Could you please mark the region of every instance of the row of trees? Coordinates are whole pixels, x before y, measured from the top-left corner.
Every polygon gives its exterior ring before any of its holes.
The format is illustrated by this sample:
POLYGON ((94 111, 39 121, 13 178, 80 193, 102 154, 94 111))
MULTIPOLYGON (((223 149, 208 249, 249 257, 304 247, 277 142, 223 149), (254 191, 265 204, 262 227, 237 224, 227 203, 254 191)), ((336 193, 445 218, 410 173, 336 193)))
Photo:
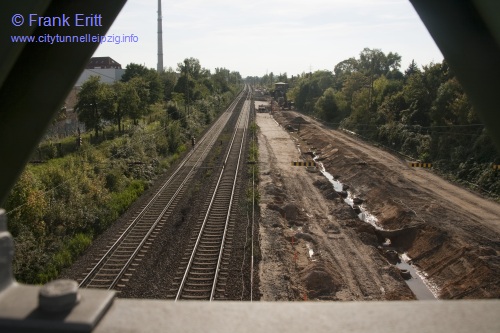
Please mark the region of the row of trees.
POLYGON ((159 105, 164 108, 169 105, 172 113, 172 105, 178 109, 182 103, 187 113, 194 106, 201 106, 202 111, 208 113, 211 106, 214 112, 216 106, 220 108, 222 96, 241 83, 241 75, 237 72, 232 72, 224 68, 216 68, 214 75, 207 69, 201 67, 198 59, 188 58, 178 64, 177 71, 170 69, 161 73, 138 64, 128 64, 120 81, 110 84, 102 83, 99 77, 94 76, 84 83, 78 95, 78 101, 75 108, 80 121, 85 124, 86 128, 93 130, 96 138, 106 123, 110 122, 117 125, 120 133, 122 129, 123 119, 131 119, 135 125, 140 118, 152 113, 152 105, 159 105))
POLYGON ((284 73, 280 73, 276 75, 272 72, 270 72, 261 77, 255 76, 247 76, 245 80, 248 84, 256 85, 272 87, 274 83, 281 82, 288 82, 293 81, 296 79, 295 78, 292 74, 292 78, 288 78, 288 76, 286 72, 284 73))
POLYGON ((129 64, 121 81, 110 84, 103 83, 96 77, 92 77, 83 85, 79 95, 76 109, 80 120, 97 135, 108 125, 116 124, 122 132, 125 121, 131 124, 127 130, 127 135, 108 136, 104 142, 83 140, 80 149, 68 149, 76 146, 75 140, 62 139, 58 142, 48 141, 41 143, 42 148, 55 147, 68 143, 68 147, 55 154, 44 154, 44 163, 28 165, 7 198, 6 205, 9 221, 9 229, 15 238, 14 272, 18 281, 37 284, 49 281, 57 277, 63 268, 71 264, 92 241, 94 237, 103 231, 121 215, 133 201, 137 199, 155 178, 172 164, 186 148, 185 144, 189 137, 202 131, 218 112, 230 103, 241 87, 239 74, 225 69, 216 69, 214 74, 201 67, 198 60, 190 58, 179 64, 177 71, 170 69, 161 74, 137 64, 129 64), (140 120, 148 114, 147 121, 140 120))
POLYGON ((301 75, 293 80, 287 80, 292 85, 287 98, 294 100, 298 110, 315 116, 331 124, 345 128, 425 162, 433 162, 436 167, 458 179, 475 183, 493 193, 500 194, 500 182, 490 164, 500 162, 500 157, 479 118, 455 76, 445 61, 420 67, 413 61, 405 70, 401 71, 401 57, 396 53, 385 54, 381 50, 365 48, 357 58, 352 57, 337 64, 332 72, 324 70, 301 75))

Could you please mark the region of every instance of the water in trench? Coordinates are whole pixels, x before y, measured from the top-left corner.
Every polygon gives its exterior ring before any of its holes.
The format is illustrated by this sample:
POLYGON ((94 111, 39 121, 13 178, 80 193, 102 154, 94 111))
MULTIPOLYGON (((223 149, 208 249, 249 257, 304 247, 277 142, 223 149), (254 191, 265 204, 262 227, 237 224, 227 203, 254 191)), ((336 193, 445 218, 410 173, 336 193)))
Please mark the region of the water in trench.
MULTIPOLYGON (((333 186, 336 192, 342 192, 345 186, 339 181, 335 179, 330 173, 326 171, 322 163, 315 160, 319 157, 317 155, 314 159, 319 167, 320 172, 328 179, 333 186)), ((368 211, 364 205, 359 205, 360 212, 358 216, 361 220, 370 224, 376 228, 382 230, 382 229, 377 223, 377 218, 372 214, 368 211)), ((347 193, 347 198, 344 199, 344 202, 354 208, 354 198, 350 191, 346 191, 347 193)))
POLYGON ((310 243, 308 242, 306 242, 306 246, 308 250, 309 257, 311 261, 315 261, 317 260, 313 259, 314 254, 314 250, 310 243))
POLYGON ((416 296, 418 300, 433 300, 437 299, 436 295, 438 290, 428 282, 425 278, 425 274, 423 274, 412 265, 409 263, 410 259, 405 253, 401 255, 400 254, 401 262, 395 265, 402 270, 407 270, 411 274, 412 278, 407 280, 405 280, 407 284, 416 296))
MULTIPOLYGON (((428 300, 437 299, 437 288, 433 287, 425 278, 425 273, 420 272, 417 268, 410 264, 410 258, 405 254, 399 254, 400 262, 395 266, 402 270, 407 270, 411 274, 411 278, 405 280, 406 283, 415 295, 418 300, 428 300)), ((359 205, 360 212, 358 216, 361 220, 372 225, 377 229, 382 230, 382 227, 377 223, 378 221, 376 217, 368 211, 364 205, 359 205)), ((316 161, 319 170, 332 184, 335 191, 339 192, 343 191, 344 187, 342 183, 337 180, 328 172, 325 169, 321 162, 316 161)), ((352 207, 354 206, 353 196, 351 192, 347 191, 348 196, 343 200, 352 207)), ((313 159, 316 160, 318 156, 313 159)))

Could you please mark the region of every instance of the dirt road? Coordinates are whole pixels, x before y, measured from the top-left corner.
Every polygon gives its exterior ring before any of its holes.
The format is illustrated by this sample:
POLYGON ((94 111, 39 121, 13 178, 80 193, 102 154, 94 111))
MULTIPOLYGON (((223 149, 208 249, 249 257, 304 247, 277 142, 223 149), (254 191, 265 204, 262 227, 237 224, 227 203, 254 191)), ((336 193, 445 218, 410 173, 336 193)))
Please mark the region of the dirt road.
POLYGON ((306 298, 340 300, 381 299, 412 299, 413 295, 404 282, 398 269, 392 265, 382 244, 388 238, 392 246, 400 253, 406 253, 417 268, 424 272, 428 280, 437 287, 440 298, 500 298, 500 205, 447 182, 428 170, 410 168, 405 160, 364 142, 348 134, 328 129, 311 119, 293 112, 275 112, 276 121, 267 114, 258 114, 257 122, 260 127, 259 143, 261 170, 261 245, 262 249, 261 276, 262 300, 297 300, 306 298), (352 196, 359 198, 363 208, 375 215, 379 227, 387 231, 377 230, 368 224, 359 220, 355 212, 332 187, 321 173, 307 171, 305 167, 292 167, 290 162, 310 158, 309 150, 315 151, 329 173, 339 177, 352 196), (289 133, 282 128, 289 124, 297 128, 297 122, 303 118, 299 133, 289 133))

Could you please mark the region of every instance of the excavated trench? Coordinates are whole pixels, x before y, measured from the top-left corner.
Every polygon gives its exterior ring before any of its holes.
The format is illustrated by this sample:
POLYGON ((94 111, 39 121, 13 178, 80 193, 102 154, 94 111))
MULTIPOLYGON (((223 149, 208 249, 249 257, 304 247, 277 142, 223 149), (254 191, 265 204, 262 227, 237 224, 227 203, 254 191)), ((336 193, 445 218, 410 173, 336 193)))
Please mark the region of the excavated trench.
MULTIPOLYGON (((370 213, 366 206, 363 204, 364 200, 356 196, 350 191, 348 186, 339 181, 339 176, 334 176, 325 170, 324 165, 318 160, 319 156, 312 152, 313 159, 317 164, 318 168, 321 173, 331 184, 336 194, 343 199, 344 202, 352 208, 360 220, 372 226, 379 242, 378 248, 391 264, 398 268, 401 275, 418 300, 427 300, 438 299, 439 289, 426 278, 426 274, 413 265, 410 258, 404 250, 410 247, 416 235, 416 227, 405 228, 400 230, 391 231, 385 230, 378 224, 378 220, 374 215, 370 213)), ((300 152, 299 144, 298 148, 300 152)))
MULTIPOLYGON (((292 137, 305 152, 300 154, 310 160, 315 157, 312 151, 318 154, 317 162, 322 162, 331 175, 342 175, 342 182, 337 176, 330 179, 340 181, 336 184, 322 176, 311 184, 320 190, 322 196, 333 203, 334 209, 321 215, 313 214, 328 238, 335 241, 336 251, 349 257, 344 248, 337 248, 345 236, 343 228, 348 227, 356 233, 360 241, 374 250, 377 256, 384 256, 383 261, 389 266, 380 268, 379 272, 393 276, 403 281, 398 266, 409 271, 406 276, 421 276, 432 293, 442 299, 473 299, 498 298, 500 294, 499 274, 500 270, 498 239, 498 217, 500 213, 500 206, 438 176, 432 171, 408 168, 404 159, 350 135, 332 130, 294 112, 277 112, 273 118, 290 132, 299 132, 292 137), (335 230, 330 230, 329 213, 335 220, 335 230), (378 223, 370 219, 370 215, 377 217, 378 223), (388 257, 394 258, 390 266, 388 257), (349 192, 365 200, 353 197, 349 192), (429 281, 440 287, 435 288, 429 281), (350 205, 346 207, 346 199, 350 205)), ((405 291, 395 288, 382 294, 384 299, 398 299, 405 291)), ((364 285, 363 295, 377 295, 376 290, 369 290, 373 284, 364 285)), ((357 270, 347 278, 355 280, 364 273, 357 270)), ((339 299, 350 299, 343 289, 336 294, 339 299)), ((354 299, 361 297, 354 291, 354 299)), ((364 274, 363 282, 370 278, 364 274)), ((352 264, 357 265, 357 261, 350 259, 352 264)), ((355 285, 350 290, 359 290, 355 285)), ((345 271, 351 271, 344 265, 345 271)), ((428 296, 418 296, 422 299, 428 296)))
MULTIPOLYGON (((339 181, 340 176, 329 173, 321 162, 320 150, 317 155, 314 147, 310 147, 310 151, 304 153, 298 140, 293 138, 296 142, 296 147, 301 155, 309 155, 317 163, 317 168, 328 181, 331 185, 330 190, 322 188, 324 194, 331 199, 337 197, 341 198, 344 203, 350 206, 359 219, 373 227, 373 231, 377 237, 378 243, 377 248, 388 261, 392 265, 397 268, 401 276, 414 294, 417 300, 434 300, 438 298, 439 293, 439 289, 426 278, 427 274, 413 265, 411 259, 405 251, 410 248, 416 236, 418 227, 411 227, 398 230, 385 230, 378 222, 377 217, 370 212, 364 204, 364 200, 356 196, 349 190, 349 186, 339 181)), ((294 124, 307 123, 302 117, 297 117, 290 123, 294 124)), ((314 184, 320 187, 320 184, 314 184)), ((311 248, 308 242, 308 248, 311 248)))

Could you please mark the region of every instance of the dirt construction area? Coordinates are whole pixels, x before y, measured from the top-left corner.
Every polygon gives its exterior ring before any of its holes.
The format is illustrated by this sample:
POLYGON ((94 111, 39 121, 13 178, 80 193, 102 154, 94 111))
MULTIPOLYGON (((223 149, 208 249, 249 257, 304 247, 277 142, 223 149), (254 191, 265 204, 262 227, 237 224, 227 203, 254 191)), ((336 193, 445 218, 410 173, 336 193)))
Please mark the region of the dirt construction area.
POLYGON ((267 113, 258 113, 256 120, 259 127, 260 205, 260 230, 261 260, 259 270, 261 300, 396 300, 425 299, 417 290, 428 288, 427 293, 441 299, 500 298, 500 205, 446 181, 427 169, 409 167, 408 161, 365 142, 351 134, 329 129, 312 119, 291 111, 277 111, 271 116, 267 113), (319 167, 293 166, 291 162, 312 161, 314 156, 319 167), (422 287, 415 287, 419 280, 422 287))

